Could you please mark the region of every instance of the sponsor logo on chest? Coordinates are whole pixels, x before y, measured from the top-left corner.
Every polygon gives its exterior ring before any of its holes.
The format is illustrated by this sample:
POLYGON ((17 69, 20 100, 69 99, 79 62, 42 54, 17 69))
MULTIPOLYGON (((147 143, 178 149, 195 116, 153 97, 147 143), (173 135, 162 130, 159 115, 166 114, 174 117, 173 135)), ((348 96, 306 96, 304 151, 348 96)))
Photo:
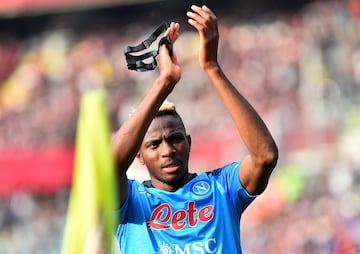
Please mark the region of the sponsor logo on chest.
POLYGON ((172 244, 162 243, 159 247, 157 253, 160 254, 189 254, 193 253, 206 254, 212 254, 216 253, 218 249, 217 246, 217 242, 215 238, 212 238, 208 239, 204 239, 204 240, 191 243, 186 243, 185 245, 181 245, 177 243, 172 244))
POLYGON ((201 207, 195 207, 195 201, 189 201, 186 209, 173 210, 168 203, 164 203, 156 207, 151 214, 150 220, 147 224, 148 228, 160 230, 166 229, 181 230, 187 226, 194 227, 200 223, 204 223, 208 222, 214 218, 213 206, 209 205, 201 207))

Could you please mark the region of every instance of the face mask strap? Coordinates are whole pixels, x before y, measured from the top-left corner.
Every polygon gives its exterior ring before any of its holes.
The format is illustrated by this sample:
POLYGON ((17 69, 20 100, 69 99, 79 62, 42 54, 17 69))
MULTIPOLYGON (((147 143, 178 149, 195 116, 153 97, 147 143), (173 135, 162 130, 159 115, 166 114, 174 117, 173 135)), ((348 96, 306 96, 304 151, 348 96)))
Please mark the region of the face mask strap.
POLYGON ((157 66, 156 56, 159 54, 159 50, 161 45, 165 44, 169 51, 170 55, 172 55, 172 49, 173 51, 172 43, 169 37, 167 36, 162 37, 159 42, 158 49, 150 51, 140 55, 134 55, 134 53, 144 50, 150 47, 153 42, 169 27, 165 21, 145 40, 139 44, 135 46, 127 46, 124 52, 126 58, 127 64, 128 69, 142 72, 147 71, 154 70, 157 66), (147 63, 143 61, 147 59, 151 59, 151 62, 147 63))

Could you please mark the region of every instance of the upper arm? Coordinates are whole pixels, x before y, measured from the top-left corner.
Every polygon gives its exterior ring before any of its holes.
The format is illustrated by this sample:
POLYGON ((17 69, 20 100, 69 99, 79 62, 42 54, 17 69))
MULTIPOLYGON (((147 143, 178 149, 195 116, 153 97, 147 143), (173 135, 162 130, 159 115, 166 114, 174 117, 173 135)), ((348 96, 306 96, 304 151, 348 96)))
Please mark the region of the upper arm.
POLYGON ((269 178, 274 167, 274 165, 268 165, 264 163, 256 163, 249 154, 245 158, 240 165, 239 171, 238 173, 239 179, 244 188, 246 189, 249 194, 256 195, 261 194, 265 189, 268 183, 269 178))
POLYGON ((119 208, 123 205, 127 198, 128 194, 128 179, 126 175, 126 174, 123 175, 118 177, 118 196, 119 200, 118 207, 119 208))

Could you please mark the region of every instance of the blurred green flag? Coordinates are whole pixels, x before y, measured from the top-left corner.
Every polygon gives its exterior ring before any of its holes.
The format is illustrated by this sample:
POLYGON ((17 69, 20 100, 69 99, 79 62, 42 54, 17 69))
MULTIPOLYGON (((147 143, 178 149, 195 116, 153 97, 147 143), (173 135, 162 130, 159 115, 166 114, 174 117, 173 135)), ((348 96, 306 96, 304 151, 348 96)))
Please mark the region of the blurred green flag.
POLYGON ((111 139, 110 128, 106 106, 106 94, 104 90, 98 89, 86 92, 81 99, 80 110, 78 121, 76 137, 75 160, 72 187, 70 196, 62 247, 62 254, 101 253, 112 253, 113 239, 116 222, 114 210, 116 199, 115 165, 110 143, 111 139))

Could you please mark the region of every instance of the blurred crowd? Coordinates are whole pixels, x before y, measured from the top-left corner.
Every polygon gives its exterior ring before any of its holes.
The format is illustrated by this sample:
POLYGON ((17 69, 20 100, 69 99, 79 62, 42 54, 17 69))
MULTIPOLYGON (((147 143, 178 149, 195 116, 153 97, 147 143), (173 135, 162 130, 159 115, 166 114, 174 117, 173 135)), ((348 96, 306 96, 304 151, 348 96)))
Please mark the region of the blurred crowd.
MULTIPOLYGON (((277 141, 280 152, 280 161, 266 192, 255 201, 244 214, 242 232, 244 253, 296 254, 309 253, 353 254, 360 253, 360 160, 358 154, 360 135, 360 4, 357 0, 347 1, 317 1, 290 15, 271 15, 247 21, 230 16, 220 18, 220 35, 219 60, 229 78, 249 100, 264 119, 277 141)), ((155 28, 137 22, 128 24, 121 32, 105 29, 78 34, 70 29, 56 29, 33 35, 25 40, 16 38, 0 38, 0 148, 17 147, 26 148, 74 142, 79 102, 83 93, 91 88, 102 87, 108 91, 109 116, 114 129, 120 126, 148 90, 158 71, 140 73, 127 70, 123 52, 126 46, 133 45, 147 37, 155 28)), ((182 79, 169 99, 175 103, 199 149, 191 163, 194 171, 199 171, 241 158, 245 152, 231 121, 197 62, 198 35, 188 27, 182 25, 181 36, 174 46, 182 71, 182 79), (206 146, 217 146, 217 160, 206 160, 206 146)), ((60 248, 69 190, 64 190, 55 195, 19 193, 0 199, 0 253, 58 253, 60 248)), ((133 175, 141 177, 138 168, 133 175)))

